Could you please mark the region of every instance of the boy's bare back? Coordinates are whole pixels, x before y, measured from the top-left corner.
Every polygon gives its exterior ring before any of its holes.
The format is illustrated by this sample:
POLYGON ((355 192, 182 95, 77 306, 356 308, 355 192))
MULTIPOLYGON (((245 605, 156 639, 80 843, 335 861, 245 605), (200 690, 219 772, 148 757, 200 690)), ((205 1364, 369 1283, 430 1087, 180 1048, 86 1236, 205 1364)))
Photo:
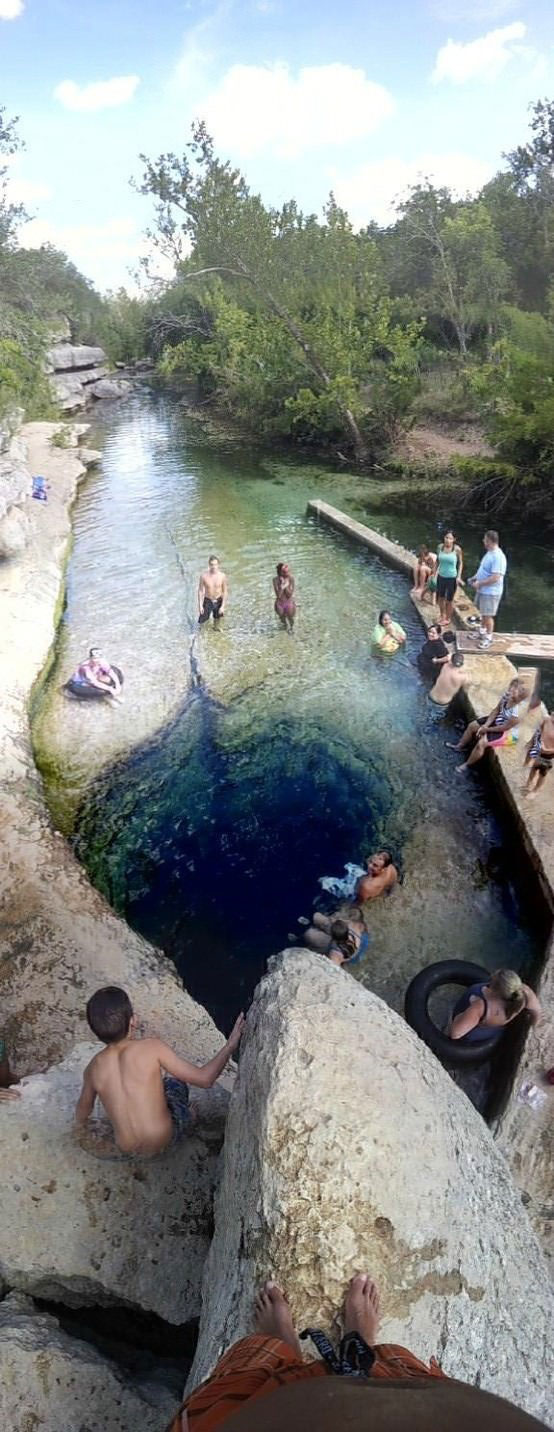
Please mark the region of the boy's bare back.
POLYGON ((173 1134, 172 1122, 164 1092, 161 1057, 164 1047, 158 1038, 130 1039, 113 1047, 108 1047, 95 1056, 85 1072, 85 1086, 89 1083, 92 1092, 99 1097, 113 1127, 115 1141, 123 1152, 158 1153, 170 1143, 173 1134))

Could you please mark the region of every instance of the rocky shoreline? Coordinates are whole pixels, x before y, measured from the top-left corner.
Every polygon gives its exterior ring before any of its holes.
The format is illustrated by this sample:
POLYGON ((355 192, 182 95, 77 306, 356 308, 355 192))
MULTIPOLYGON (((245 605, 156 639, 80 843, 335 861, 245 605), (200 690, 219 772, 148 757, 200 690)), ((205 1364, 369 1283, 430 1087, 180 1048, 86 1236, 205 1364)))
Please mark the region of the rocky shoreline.
MULTIPOLYGON (((141 1161, 137 1178, 124 1164, 102 1162, 74 1146, 70 1131, 78 1078, 92 1051, 83 1013, 87 997, 101 984, 118 982, 128 989, 141 1022, 200 1062, 212 1056, 222 1040, 206 1011, 189 999, 171 963, 119 920, 93 888, 47 814, 32 753, 28 714, 31 694, 52 649, 63 593, 63 576, 71 539, 71 506, 86 470, 77 446, 61 449, 50 444, 57 425, 40 423, 21 429, 30 472, 43 472, 50 486, 47 504, 25 499, 23 511, 28 524, 28 542, 21 556, 0 564, 0 986, 2 998, 2 1028, 15 1074, 24 1079, 21 1100, 1 1106, 3 1220, 0 1235, 0 1287, 69 1303, 125 1305, 155 1312, 169 1322, 184 1323, 199 1316, 201 1275, 210 1240, 214 1181, 231 1076, 202 1098, 202 1122, 196 1137, 154 1163, 141 1161)), ((51 1426, 75 1427, 63 1410, 51 1426)), ((107 1419, 102 1427, 126 1427, 129 1423, 107 1419)), ((163 1426, 165 1413, 143 1425, 163 1426)), ((83 426, 73 430, 73 439, 84 437, 83 426)), ((11 1341, 4 1323, 6 1357, 11 1341)))
POLYGON ((223 1173, 215 1210, 215 1236, 209 1256, 217 1165, 232 1078, 199 1099, 200 1125, 193 1138, 154 1161, 102 1162, 73 1143, 70 1123, 80 1073, 91 1052, 83 1014, 86 998, 101 983, 121 983, 128 989, 140 1020, 197 1061, 211 1057, 221 1040, 208 1014, 188 996, 169 961, 119 920, 93 888, 46 813, 29 737, 29 703, 54 642, 71 534, 70 510, 85 469, 78 447, 53 447, 54 424, 28 424, 23 431, 29 473, 42 472, 50 484, 48 504, 22 499, 29 537, 22 553, 0 563, 0 975, 2 1027, 16 1073, 24 1078, 21 1100, 0 1107, 2 1227, 0 1234, 0 1373, 13 1369, 0 1398, 7 1426, 20 1430, 38 1418, 47 1432, 79 1432, 84 1422, 105 1432, 130 1432, 135 1425, 162 1430, 177 1400, 163 1376, 131 1377, 114 1358, 62 1330, 34 1301, 47 1298, 66 1306, 143 1309, 179 1326, 203 1314, 192 1383, 212 1367, 219 1350, 249 1325, 253 1284, 271 1273, 284 1280, 295 1315, 335 1333, 334 1312, 352 1272, 367 1265, 382 1283, 385 1312, 382 1337, 410 1343, 420 1356, 437 1355, 448 1372, 476 1379, 546 1419, 553 1414, 550 1336, 554 1310, 547 1266, 505 1162, 481 1120, 426 1048, 386 1004, 316 957, 296 949, 276 958, 255 995, 226 1133, 223 1173))

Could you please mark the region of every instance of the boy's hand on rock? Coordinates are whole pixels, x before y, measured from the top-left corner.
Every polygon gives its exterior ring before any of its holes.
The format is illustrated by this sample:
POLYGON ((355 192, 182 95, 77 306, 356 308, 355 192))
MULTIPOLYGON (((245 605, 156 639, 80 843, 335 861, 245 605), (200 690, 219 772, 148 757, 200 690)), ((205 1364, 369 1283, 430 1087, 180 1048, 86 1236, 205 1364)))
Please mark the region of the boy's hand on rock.
POLYGON ((0 1089, 0 1101, 12 1101, 21 1097, 20 1091, 10 1087, 5 1089, 0 1089))
POLYGON ((236 1021, 228 1041, 230 1052, 234 1052, 238 1046, 245 1027, 245 1018, 244 1013, 241 1012, 236 1021))

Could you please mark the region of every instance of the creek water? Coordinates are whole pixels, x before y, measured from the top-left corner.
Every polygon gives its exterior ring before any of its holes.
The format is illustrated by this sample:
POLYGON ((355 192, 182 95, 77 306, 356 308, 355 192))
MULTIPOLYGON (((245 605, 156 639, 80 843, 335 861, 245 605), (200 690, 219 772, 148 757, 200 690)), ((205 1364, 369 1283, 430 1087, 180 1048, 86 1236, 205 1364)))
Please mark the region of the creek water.
MULTIPOLYGON (((86 760, 77 769, 79 804, 71 838, 92 879, 130 924, 172 955, 188 989, 225 1029, 248 1000, 269 956, 290 942, 289 934, 322 894, 319 881, 382 845, 392 850, 402 874, 401 887, 371 910, 372 949, 354 975, 400 1009, 407 982, 420 967, 436 959, 455 957, 531 970, 542 942, 518 883, 520 851, 496 804, 486 772, 460 778, 445 744, 453 724, 430 703, 415 661, 423 636, 404 577, 305 517, 307 500, 317 495, 358 514, 372 488, 367 483, 310 462, 285 460, 232 445, 215 449, 195 443, 176 404, 145 394, 106 410, 91 438, 103 449, 103 465, 83 482, 74 512, 74 542, 56 664, 49 675, 37 719, 45 729, 59 683, 93 641, 126 670, 125 704, 117 718, 133 725, 133 705, 155 686, 184 692, 179 708, 163 731, 88 780, 86 760), (211 551, 218 554, 231 584, 228 612, 220 628, 196 628, 197 577, 211 551), (297 579, 298 621, 293 637, 282 631, 273 612, 272 575, 280 559, 288 560, 297 579), (388 606, 407 631, 407 650, 388 660, 371 655, 370 634, 380 608, 388 606)), ((63 807, 65 770, 44 758, 43 769, 53 808, 63 807)), ((414 545, 424 519, 405 515, 385 520, 389 531, 414 545)), ((111 717, 92 703, 81 718, 91 727, 111 717)))

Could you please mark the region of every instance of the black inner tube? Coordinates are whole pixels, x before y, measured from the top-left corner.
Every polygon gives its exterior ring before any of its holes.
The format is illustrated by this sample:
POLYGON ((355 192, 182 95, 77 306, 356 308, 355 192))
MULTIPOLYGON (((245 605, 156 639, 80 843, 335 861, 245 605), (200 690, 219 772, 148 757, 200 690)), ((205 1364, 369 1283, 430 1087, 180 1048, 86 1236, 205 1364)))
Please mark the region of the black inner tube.
MULTIPOLYGON (((64 685, 63 690, 68 692, 73 696, 80 700, 88 700, 93 699, 104 700, 110 688, 106 688, 105 694, 92 684, 87 685, 82 682, 76 680, 73 674, 64 685)), ((112 669, 118 677, 121 685, 123 685, 124 679, 123 674, 117 666, 112 665, 112 669)))
POLYGON ((476 964, 457 960, 444 960, 430 965, 416 975, 408 987, 405 997, 405 1018, 412 1028, 444 1064, 452 1067, 477 1066, 488 1061, 498 1047, 503 1030, 499 1030, 499 1037, 487 1039, 480 1043, 466 1043, 462 1040, 453 1040, 436 1026, 428 1012, 428 1003, 432 992, 445 985, 458 984, 465 988, 477 983, 489 982, 491 971, 476 964))

